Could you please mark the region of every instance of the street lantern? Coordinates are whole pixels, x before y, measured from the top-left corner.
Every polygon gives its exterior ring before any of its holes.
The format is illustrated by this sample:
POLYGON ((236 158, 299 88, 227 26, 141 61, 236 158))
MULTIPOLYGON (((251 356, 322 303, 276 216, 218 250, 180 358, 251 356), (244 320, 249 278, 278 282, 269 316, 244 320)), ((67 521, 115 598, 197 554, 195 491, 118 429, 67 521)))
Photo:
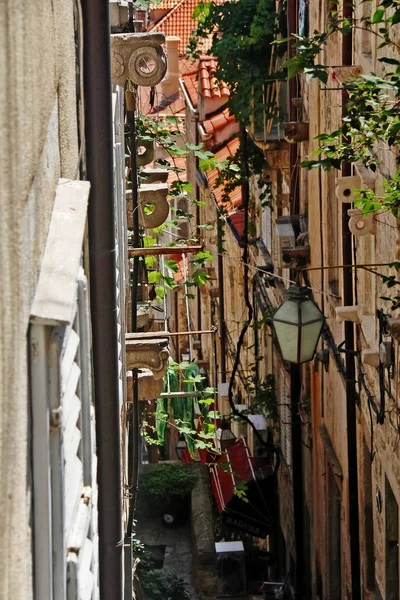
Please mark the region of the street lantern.
POLYGON ((187 444, 183 436, 181 436, 175 447, 175 449, 177 456, 180 461, 184 461, 186 457, 187 448, 187 444))
POLYGON ((288 291, 288 297, 278 309, 272 319, 274 327, 283 358, 288 362, 300 364, 309 361, 313 358, 325 319, 325 318, 313 300, 310 297, 309 290, 306 286, 291 285, 288 291))
POLYGON ((221 450, 223 451, 227 450, 234 445, 236 441, 236 437, 230 428, 227 421, 223 420, 220 427, 217 429, 216 434, 217 441, 221 450))

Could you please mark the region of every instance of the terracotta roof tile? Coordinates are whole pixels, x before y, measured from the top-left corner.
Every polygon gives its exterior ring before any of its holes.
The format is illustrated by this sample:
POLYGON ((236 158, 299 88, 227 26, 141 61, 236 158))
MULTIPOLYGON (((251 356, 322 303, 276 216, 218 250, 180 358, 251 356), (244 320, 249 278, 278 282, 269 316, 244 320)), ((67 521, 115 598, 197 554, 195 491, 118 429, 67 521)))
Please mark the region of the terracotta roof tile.
POLYGON ((178 0, 162 0, 159 2, 151 2, 149 5, 149 10, 157 9, 162 10, 171 9, 180 1, 178 0))
MULTIPOLYGON (((179 177, 182 181, 186 181, 186 158, 184 157, 177 157, 173 160, 170 160, 172 166, 178 168, 183 169, 185 170, 179 173, 179 177)), ((168 176, 168 180, 167 182, 169 186, 173 183, 173 182, 178 180, 178 174, 174 171, 170 170, 168 176)))
MULTIPOLYGON (((162 85, 157 85, 155 92, 154 107, 151 109, 150 100, 151 88, 142 86, 139 86, 139 111, 145 115, 149 115, 158 113, 165 116, 170 116, 175 115, 184 118, 185 114, 185 102, 180 91, 178 95, 167 98, 162 94, 162 85)), ((197 72, 198 61, 193 59, 188 59, 180 57, 179 62, 179 72, 182 77, 184 77, 189 73, 192 75, 197 72)), ((197 91, 196 93, 196 106, 197 104, 197 91)))
POLYGON ((229 109, 227 108, 222 111, 208 119, 204 120, 202 124, 206 133, 210 135, 214 135, 218 131, 222 129, 227 125, 235 123, 235 116, 231 115, 229 109))
MULTIPOLYGON (((200 0, 178 0, 165 16, 156 23, 149 27, 149 31, 159 31, 163 33, 167 36, 176 36, 180 38, 179 51, 180 55, 186 55, 188 44, 193 32, 197 26, 197 21, 193 19, 193 14, 195 7, 199 4, 200 0)), ((211 46, 211 37, 203 42, 201 50, 205 53, 211 46)), ((225 0, 216 0, 218 4, 223 4, 225 0)))
POLYGON ((230 93, 229 89, 225 83, 220 81, 214 76, 217 69, 217 63, 215 59, 211 57, 201 57, 199 67, 199 79, 201 86, 201 93, 204 98, 212 98, 217 97, 221 98, 225 97, 229 97, 230 93))
MULTIPOLYGON (((228 194, 229 200, 223 200, 224 194, 223 186, 217 186, 216 183, 219 173, 219 169, 209 169, 206 173, 207 180, 214 196, 217 205, 227 213, 229 219, 239 210, 241 209, 242 203, 242 192, 241 185, 237 187, 228 194)), ((240 144, 239 138, 235 137, 224 145, 222 148, 215 153, 215 157, 218 162, 220 162, 234 156, 239 148, 240 144)))

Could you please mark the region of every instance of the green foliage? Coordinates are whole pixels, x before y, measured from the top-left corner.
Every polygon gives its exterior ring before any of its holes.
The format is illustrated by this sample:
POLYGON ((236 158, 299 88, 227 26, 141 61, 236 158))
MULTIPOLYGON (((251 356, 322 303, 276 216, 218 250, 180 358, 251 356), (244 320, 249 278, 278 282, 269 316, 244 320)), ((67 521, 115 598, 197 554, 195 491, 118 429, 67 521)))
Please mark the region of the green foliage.
POLYGON ((166 505, 166 501, 183 500, 189 496, 197 478, 195 473, 192 472, 190 468, 186 468, 179 463, 159 463, 159 464, 141 474, 139 478, 139 489, 156 505, 161 508, 166 505))
POLYGON ((257 99, 253 92, 260 92, 269 80, 269 63, 272 50, 271 43, 278 31, 285 32, 285 11, 275 14, 275 0, 239 0, 218 5, 213 2, 200 2, 195 9, 194 18, 199 19, 199 24, 189 45, 188 54, 197 57, 199 41, 213 34, 213 39, 210 54, 216 57, 218 65, 215 75, 220 81, 224 81, 232 92, 229 101, 229 108, 238 121, 248 125, 252 116, 263 113, 266 108, 263 98, 257 99), (254 98, 254 103, 249 102, 249 98, 254 98))
MULTIPOLYGON (((340 128, 335 131, 321 134, 315 138, 320 142, 319 148, 306 160, 299 165, 307 169, 320 168, 327 170, 332 168, 340 169, 343 162, 360 162, 373 172, 378 171, 385 177, 383 194, 379 196, 367 189, 360 191, 355 204, 365 213, 382 209, 391 211, 397 217, 400 203, 400 182, 398 173, 393 177, 383 171, 377 151, 383 147, 395 153, 398 165, 400 160, 397 150, 400 139, 400 59, 387 56, 382 56, 377 60, 393 68, 380 77, 373 73, 364 75, 344 83, 344 87, 347 92, 346 112, 340 128)), ((326 44, 328 37, 337 31, 346 36, 352 29, 364 29, 381 40, 377 50, 390 46, 397 56, 400 49, 393 36, 392 26, 400 21, 400 12, 399 3, 394 0, 383 0, 373 14, 371 19, 351 20, 342 16, 336 10, 330 13, 326 32, 316 32, 309 38, 295 36, 296 55, 285 62, 289 78, 302 73, 307 73, 307 79, 316 78, 327 83, 327 67, 316 63, 316 58, 326 44), (376 33, 376 24, 381 26, 376 33)))
POLYGON ((355 206, 362 210, 365 215, 379 210, 390 210, 395 217, 397 218, 399 214, 400 198, 400 171, 398 171, 394 177, 383 181, 384 193, 383 195, 377 195, 374 191, 369 188, 357 191, 355 202, 355 206))
POLYGON ((168 573, 164 570, 160 569, 155 569, 155 564, 150 553, 146 551, 144 545, 134 537, 132 543, 132 553, 133 559, 136 564, 135 576, 140 583, 142 589, 147 600, 190 600, 190 596, 183 580, 174 575, 168 573))
POLYGON ((321 134, 315 137, 322 143, 315 153, 317 158, 303 161, 300 166, 310 169, 320 167, 326 170, 333 167, 339 169, 343 161, 350 162, 360 161, 372 171, 376 171, 379 164, 375 146, 379 143, 386 143, 389 148, 398 145, 400 138, 400 109, 397 103, 393 102, 393 97, 398 96, 400 89, 400 67, 398 71, 382 78, 374 75, 364 75, 354 81, 345 84, 348 94, 348 100, 346 104, 346 115, 343 119, 342 127, 334 132, 321 134))
MULTIPOLYGON (((275 382, 273 375, 267 375, 264 381, 258 381, 253 378, 249 378, 249 381, 245 383, 245 388, 249 395, 251 400, 247 410, 240 412, 244 415, 262 415, 273 422, 277 422, 279 420, 275 382)), ((258 357, 258 360, 263 360, 263 357, 258 357)))

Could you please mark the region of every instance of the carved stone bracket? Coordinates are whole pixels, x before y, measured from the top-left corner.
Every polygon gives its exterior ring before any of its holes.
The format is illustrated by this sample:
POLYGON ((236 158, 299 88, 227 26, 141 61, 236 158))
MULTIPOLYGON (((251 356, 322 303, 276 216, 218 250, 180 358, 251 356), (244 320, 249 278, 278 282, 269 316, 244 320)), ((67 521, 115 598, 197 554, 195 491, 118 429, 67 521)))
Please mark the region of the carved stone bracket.
MULTIPOLYGON (((162 183, 146 184, 139 186, 139 201, 140 205, 139 218, 141 227, 150 229, 161 226, 168 217, 170 207, 167 199, 168 189, 168 185, 162 183), (147 210, 143 210, 146 206, 147 210)), ((132 191, 128 189, 126 193, 127 211, 127 221, 128 227, 133 227, 133 204, 132 191)))
POLYGON ((277 169, 281 171, 287 183, 291 182, 290 181, 290 175, 289 144, 287 141, 283 141, 276 144, 270 144, 264 151, 264 155, 271 169, 277 169))
POLYGON ((154 379, 159 380, 167 373, 169 353, 168 348, 168 339, 164 338, 154 339, 146 339, 145 334, 137 333, 139 334, 126 334, 126 367, 128 371, 136 368, 141 369, 148 369, 152 372, 154 379))
POLYGON ((141 208, 139 212, 139 217, 142 227, 150 229, 158 227, 164 223, 168 216, 170 207, 167 199, 168 189, 168 185, 163 183, 157 183, 149 184, 145 183, 140 185, 139 190, 139 201, 141 208), (144 211, 145 206, 148 210, 144 211))
MULTIPOLYGON (((139 401, 146 401, 153 400, 159 397, 163 389, 164 382, 162 378, 156 379, 151 371, 147 369, 141 369, 138 374, 138 397, 139 401)), ((133 383, 132 374, 128 372, 127 375, 127 398, 128 402, 133 402, 133 383)))
POLYGON ((134 85, 152 87, 161 82, 165 75, 167 68, 167 62, 165 53, 161 46, 165 41, 165 35, 158 33, 129 33, 124 34, 111 34, 111 69, 112 83, 124 87, 126 80, 130 80, 134 85))

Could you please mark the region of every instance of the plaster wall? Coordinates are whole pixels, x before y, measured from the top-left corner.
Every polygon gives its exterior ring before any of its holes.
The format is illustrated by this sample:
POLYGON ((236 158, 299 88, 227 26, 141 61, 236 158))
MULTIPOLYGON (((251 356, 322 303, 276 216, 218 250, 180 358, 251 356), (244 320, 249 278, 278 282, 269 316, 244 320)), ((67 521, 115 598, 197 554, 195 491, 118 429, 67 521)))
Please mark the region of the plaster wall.
POLYGON ((2 4, 0 24, 0 69, 5 83, 0 87, 0 136, 2 141, 0 155, 0 205, 2 209, 0 224, 0 255, 2 259, 2 274, 0 300, 0 507, 3 525, 0 529, 0 597, 27 600, 32 597, 31 512, 31 484, 29 438, 29 388, 27 336, 31 301, 33 297, 51 214, 56 183, 59 176, 76 178, 78 165, 76 110, 73 0, 40 1, 15 3, 6 0, 2 4))

